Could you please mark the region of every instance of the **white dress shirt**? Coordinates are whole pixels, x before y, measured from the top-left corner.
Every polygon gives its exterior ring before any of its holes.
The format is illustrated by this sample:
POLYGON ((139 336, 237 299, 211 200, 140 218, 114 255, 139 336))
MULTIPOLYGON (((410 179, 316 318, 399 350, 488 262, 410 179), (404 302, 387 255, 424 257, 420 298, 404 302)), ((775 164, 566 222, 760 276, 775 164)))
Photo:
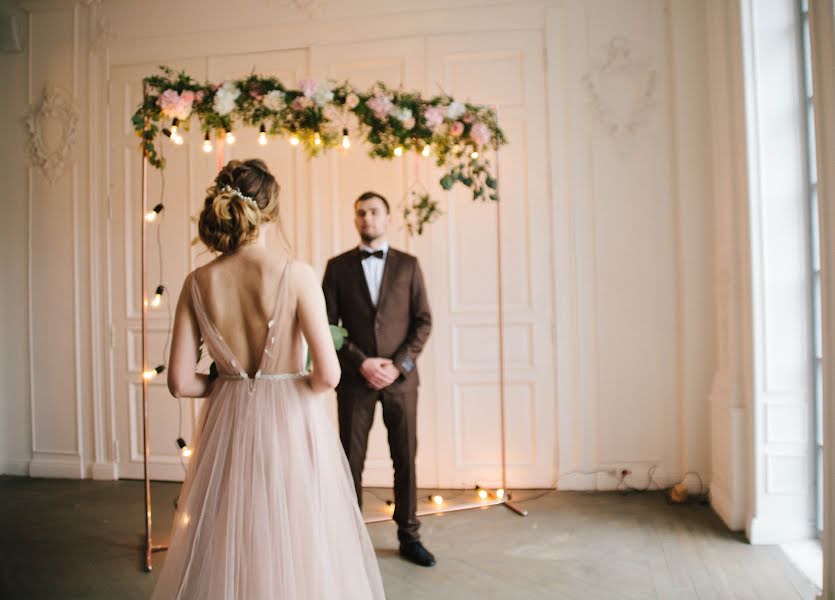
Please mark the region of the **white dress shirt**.
MULTIPOLYGON (((383 273, 389 247, 388 243, 384 242, 382 246, 377 250, 383 250, 383 258, 381 259, 376 257, 370 256, 362 260, 362 266, 372 303, 376 307, 378 302, 383 273)), ((366 245, 362 243, 358 248, 370 252, 375 252, 376 250, 366 245)))

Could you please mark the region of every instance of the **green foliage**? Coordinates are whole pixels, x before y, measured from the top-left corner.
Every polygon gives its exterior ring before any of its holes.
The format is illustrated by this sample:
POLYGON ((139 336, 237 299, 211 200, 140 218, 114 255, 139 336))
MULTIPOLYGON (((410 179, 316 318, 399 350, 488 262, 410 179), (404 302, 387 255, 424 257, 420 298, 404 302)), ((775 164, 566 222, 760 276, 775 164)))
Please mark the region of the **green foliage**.
MULTIPOLYGON (((221 115, 216 110, 216 96, 226 93, 224 87, 196 81, 184 72, 175 73, 170 67, 160 66, 160 73, 145 78, 143 100, 132 118, 133 127, 141 141, 139 145, 152 166, 162 169, 166 164, 155 148, 163 123, 172 119, 172 112, 162 110, 160 99, 164 93, 194 93, 188 117, 179 119, 179 126, 188 131, 191 117, 196 117, 203 132, 220 138, 237 125, 263 126, 270 135, 298 139, 298 144, 311 158, 340 144, 343 129, 355 129, 368 145, 370 157, 390 160, 409 152, 421 153, 428 151, 443 172, 439 182, 443 189, 449 191, 459 184, 470 189, 474 200, 498 200, 497 181, 490 171, 490 163, 485 156, 508 142, 498 124, 495 110, 485 106, 457 102, 447 94, 424 99, 419 93, 392 89, 379 82, 366 91, 355 90, 349 83, 303 82, 302 89, 290 89, 273 77, 264 77, 254 74, 226 83, 239 93, 221 115), (426 119, 428 109, 435 113, 435 119, 426 119)), ((437 203, 425 195, 410 199, 404 213, 410 233, 422 234, 425 226, 440 214, 437 203)))

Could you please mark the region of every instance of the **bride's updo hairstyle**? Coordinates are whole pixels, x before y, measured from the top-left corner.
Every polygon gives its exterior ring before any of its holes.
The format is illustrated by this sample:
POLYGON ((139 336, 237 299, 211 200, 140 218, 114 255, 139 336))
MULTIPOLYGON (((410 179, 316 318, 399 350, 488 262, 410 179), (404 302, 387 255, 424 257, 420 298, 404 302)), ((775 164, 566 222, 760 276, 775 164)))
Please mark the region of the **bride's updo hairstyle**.
POLYGON ((211 250, 222 253, 233 253, 239 248, 257 239, 260 224, 277 220, 279 211, 278 200, 280 186, 261 159, 250 159, 244 161, 232 160, 221 170, 215 179, 214 185, 208 188, 204 206, 199 218, 198 230, 201 241, 211 250))

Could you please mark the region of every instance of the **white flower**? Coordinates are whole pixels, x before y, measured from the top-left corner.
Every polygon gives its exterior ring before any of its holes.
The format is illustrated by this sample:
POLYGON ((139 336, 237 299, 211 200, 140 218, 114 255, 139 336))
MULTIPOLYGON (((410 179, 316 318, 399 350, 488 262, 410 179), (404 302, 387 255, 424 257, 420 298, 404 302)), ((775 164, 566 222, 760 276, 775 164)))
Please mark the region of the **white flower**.
POLYGON ((313 99, 320 107, 325 105, 332 100, 334 96, 333 92, 329 89, 325 83, 321 82, 318 85, 315 91, 312 96, 313 99))
POLYGON ((391 112, 391 116, 398 120, 402 122, 406 122, 413 117, 413 113, 410 108, 401 107, 397 107, 391 112))
POLYGON ((273 90, 264 96, 263 101, 264 106, 270 110, 278 112, 285 106, 285 93, 279 90, 273 90))
POLYGON ((450 104, 447 109, 447 118, 451 120, 456 120, 463 115, 466 111, 466 106, 462 103, 456 101, 450 104))
POLYGON ((235 108, 235 100, 239 97, 241 92, 237 87, 234 82, 227 81, 216 91, 213 103, 213 108, 219 115, 224 116, 232 112, 235 108))

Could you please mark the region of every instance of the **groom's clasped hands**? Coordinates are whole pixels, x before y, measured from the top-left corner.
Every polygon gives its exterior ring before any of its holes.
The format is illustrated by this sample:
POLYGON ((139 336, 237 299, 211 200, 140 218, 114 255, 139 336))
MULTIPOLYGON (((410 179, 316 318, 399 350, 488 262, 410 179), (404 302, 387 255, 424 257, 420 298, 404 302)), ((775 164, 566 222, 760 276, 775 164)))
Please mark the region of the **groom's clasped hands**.
POLYGON ((392 359, 377 357, 364 359, 360 367, 360 372, 365 379, 370 389, 380 390, 390 386, 400 376, 400 372, 394 365, 392 359))

